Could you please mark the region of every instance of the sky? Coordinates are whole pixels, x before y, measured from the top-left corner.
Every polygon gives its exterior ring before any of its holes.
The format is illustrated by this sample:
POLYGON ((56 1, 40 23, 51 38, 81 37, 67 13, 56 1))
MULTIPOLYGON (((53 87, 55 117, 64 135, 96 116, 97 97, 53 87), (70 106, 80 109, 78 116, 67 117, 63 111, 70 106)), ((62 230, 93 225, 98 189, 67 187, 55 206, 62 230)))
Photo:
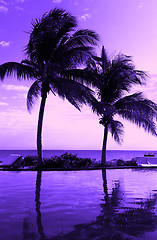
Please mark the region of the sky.
MULTIPOLYGON (((149 76, 147 84, 139 89, 137 87, 131 91, 143 91, 146 97, 157 102, 157 62, 156 58, 157 54, 157 0, 56 0, 0 0, 0 64, 10 61, 20 61, 25 58, 24 49, 30 38, 28 33, 31 29, 31 24, 33 19, 39 18, 45 13, 56 7, 61 8, 66 10, 77 18, 79 28, 87 28, 96 31, 100 37, 100 43, 96 50, 98 55, 103 44, 110 58, 116 54, 121 53, 131 56, 136 68, 147 72, 149 76)), ((84 106, 80 112, 67 102, 57 97, 50 94, 47 99, 44 117, 43 134, 43 149, 62 149, 66 150, 71 149, 85 149, 98 150, 102 148, 103 128, 99 123, 99 119, 97 115, 93 114, 90 108, 84 106)), ((6 78, 0 84, 0 150, 15 149, 36 149, 36 133, 40 98, 35 104, 31 114, 27 111, 26 102, 27 93, 32 81, 23 80, 19 81, 15 78, 6 78)), ((111 150, 117 149, 124 150, 157 150, 157 138, 145 132, 132 124, 120 119, 124 122, 125 131, 123 143, 120 145, 114 142, 111 136, 109 136, 107 148, 111 150)))

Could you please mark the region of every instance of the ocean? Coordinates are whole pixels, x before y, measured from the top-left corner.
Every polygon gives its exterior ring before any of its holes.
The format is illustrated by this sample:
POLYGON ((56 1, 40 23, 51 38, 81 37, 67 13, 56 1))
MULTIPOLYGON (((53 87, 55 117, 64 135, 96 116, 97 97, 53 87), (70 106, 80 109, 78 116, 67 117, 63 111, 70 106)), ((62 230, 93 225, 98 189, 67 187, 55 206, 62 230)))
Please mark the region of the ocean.
MULTIPOLYGON (((73 154, 77 154, 77 156, 82 157, 94 159, 99 162, 101 158, 101 150, 43 150, 43 157, 48 158, 56 155, 60 155, 67 152, 73 154)), ((147 150, 149 151, 135 150, 107 150, 107 161, 109 161, 115 159, 121 159, 125 161, 130 160, 133 158, 138 157, 144 156, 145 153, 152 153, 157 154, 157 151, 153 151, 147 150)), ((0 150, 0 160, 2 160, 4 159, 11 154, 18 154, 24 157, 30 155, 34 156, 37 155, 37 151, 35 150, 0 150)))

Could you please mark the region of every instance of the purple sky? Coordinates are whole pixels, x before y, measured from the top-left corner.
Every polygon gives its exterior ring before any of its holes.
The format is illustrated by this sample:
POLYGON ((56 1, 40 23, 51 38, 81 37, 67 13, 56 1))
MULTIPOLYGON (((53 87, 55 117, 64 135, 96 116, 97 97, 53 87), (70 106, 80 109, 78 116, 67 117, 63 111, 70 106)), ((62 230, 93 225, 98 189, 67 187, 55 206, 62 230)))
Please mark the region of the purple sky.
MULTIPOLYGON (((65 9, 78 18, 79 28, 89 28, 98 32, 101 38, 100 48, 104 45, 110 57, 119 52, 132 56, 137 69, 140 69, 148 72, 150 77, 146 86, 142 88, 148 98, 157 102, 157 62, 156 58, 157 54, 157 0, 93 0, 37 0, 0 0, 0 64, 9 61, 21 61, 24 57, 23 50, 28 41, 29 35, 28 33, 31 28, 32 19, 39 18, 47 11, 56 7, 65 9)), ((88 107, 84 107, 81 113, 67 102, 49 94, 45 111, 43 131, 43 149, 101 149, 103 133, 103 127, 99 125, 97 116, 93 114, 88 107)), ((0 149, 36 149, 36 130, 39 105, 39 100, 35 105, 31 115, 26 108, 26 95, 31 82, 19 81, 10 77, 0 84, 0 149)), ((109 136, 108 149, 133 149, 156 150, 157 143, 157 139, 146 133, 132 124, 124 121, 125 129, 124 142, 120 145, 116 144, 109 136)), ((101 49, 97 48, 98 54, 101 49)))

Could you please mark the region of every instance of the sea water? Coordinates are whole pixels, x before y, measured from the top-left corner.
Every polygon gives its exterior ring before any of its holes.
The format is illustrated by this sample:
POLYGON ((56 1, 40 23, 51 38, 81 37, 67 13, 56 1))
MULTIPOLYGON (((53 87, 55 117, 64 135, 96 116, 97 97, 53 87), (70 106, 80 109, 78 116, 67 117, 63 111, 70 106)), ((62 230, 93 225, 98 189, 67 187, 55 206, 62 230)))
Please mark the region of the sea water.
MULTIPOLYGON (((62 154, 67 152, 73 154, 77 154, 77 156, 82 157, 94 159, 96 159, 96 161, 100 161, 101 157, 101 150, 43 150, 43 157, 48 158, 56 155, 58 156, 62 154)), ((136 157, 140 157, 144 156, 144 154, 149 152, 157 154, 157 151, 150 151, 144 150, 146 151, 141 151, 135 150, 137 151, 131 150, 133 151, 127 150, 107 150, 107 160, 109 161, 115 159, 121 159, 125 161, 127 160, 131 160, 131 159, 136 157)), ((2 160, 6 157, 11 154, 18 154, 23 156, 24 157, 30 155, 35 156, 33 155, 37 155, 37 151, 35 150, 0 150, 0 160, 2 160)))

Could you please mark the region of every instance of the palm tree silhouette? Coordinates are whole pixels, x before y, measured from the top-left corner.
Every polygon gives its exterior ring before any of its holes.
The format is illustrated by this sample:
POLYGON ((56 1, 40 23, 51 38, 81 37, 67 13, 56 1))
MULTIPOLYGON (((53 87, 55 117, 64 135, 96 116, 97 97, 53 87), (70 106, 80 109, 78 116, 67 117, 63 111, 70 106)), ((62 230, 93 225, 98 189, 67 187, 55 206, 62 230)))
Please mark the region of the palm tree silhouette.
POLYGON ((42 127, 45 104, 48 93, 51 92, 55 95, 57 95, 63 99, 66 99, 79 110, 82 104, 87 104, 91 105, 95 104, 95 99, 92 92, 88 87, 77 81, 74 81, 74 74, 67 70, 76 68, 84 63, 93 53, 93 46, 98 44, 99 38, 95 32, 87 29, 82 29, 74 31, 77 26, 76 18, 63 10, 55 8, 48 13, 44 14, 41 19, 33 21, 29 41, 25 49, 25 53, 27 58, 20 63, 14 62, 9 62, 5 63, 0 66, 0 76, 1 80, 12 75, 16 75, 18 79, 35 79, 28 92, 27 99, 27 107, 30 112, 34 102, 41 94, 41 102, 38 121, 37 136, 38 166, 42 167, 42 142, 41 138, 42 134, 42 127))
POLYGON ((103 107, 104 111, 100 119, 100 124, 104 125, 104 134, 102 151, 102 155, 101 162, 104 167, 106 163, 106 148, 108 132, 112 132, 111 133, 115 141, 121 144, 123 133, 123 125, 121 122, 114 119, 114 115, 118 115, 125 119, 126 119, 147 131, 156 136, 156 126, 154 121, 154 117, 157 117, 157 104, 143 96, 142 92, 137 92, 133 94, 129 94, 132 86, 136 84, 144 84, 147 77, 146 73, 142 71, 136 70, 134 66, 130 57, 122 54, 119 54, 110 61, 103 46, 101 56, 102 57, 94 57, 94 61, 88 61, 88 65, 84 71, 86 72, 86 76, 81 70, 78 71, 78 75, 84 75, 88 84, 92 83, 95 88, 96 85, 96 90, 100 103, 103 107))

